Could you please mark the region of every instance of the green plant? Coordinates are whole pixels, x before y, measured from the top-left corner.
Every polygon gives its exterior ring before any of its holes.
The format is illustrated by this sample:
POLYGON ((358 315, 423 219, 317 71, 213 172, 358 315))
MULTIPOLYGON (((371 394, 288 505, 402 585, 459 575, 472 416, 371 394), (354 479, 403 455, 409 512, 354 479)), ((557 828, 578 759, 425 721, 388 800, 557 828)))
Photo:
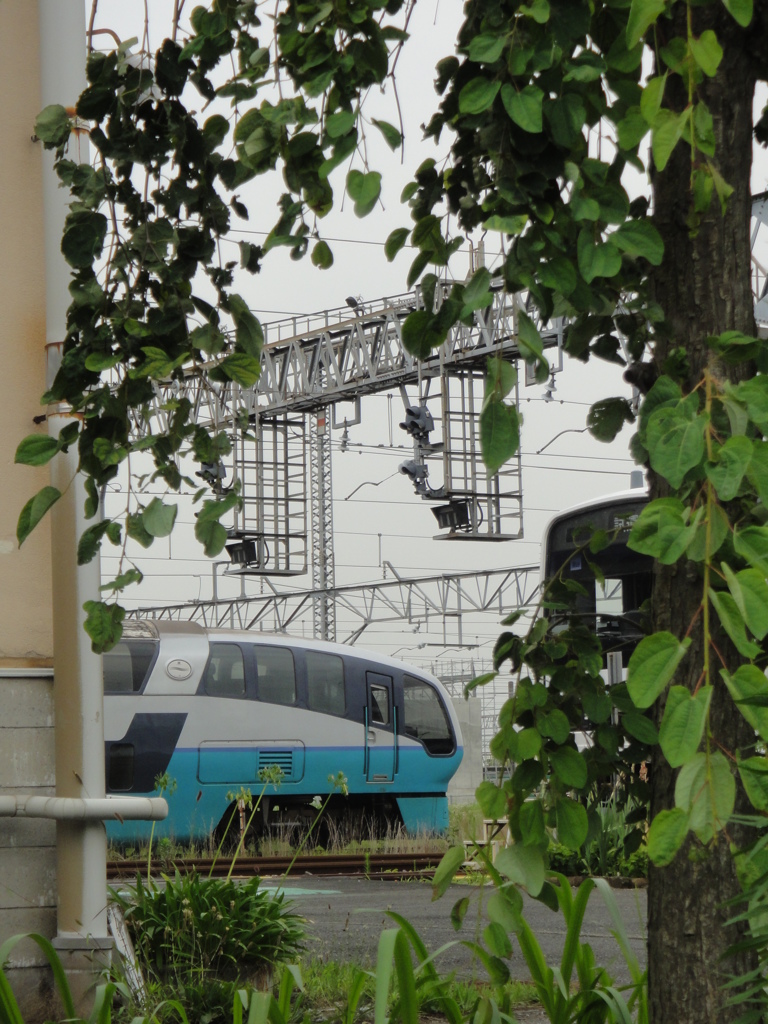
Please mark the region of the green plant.
POLYGON ((138 963, 158 993, 173 992, 186 1009, 221 1014, 238 986, 264 984, 274 966, 294 960, 303 948, 304 932, 300 917, 292 912, 283 894, 260 890, 258 877, 241 884, 228 879, 202 878, 195 873, 183 874, 176 872, 174 877, 166 877, 164 886, 144 884, 138 876, 135 889, 129 895, 112 891, 112 896, 122 909, 133 939, 138 963))

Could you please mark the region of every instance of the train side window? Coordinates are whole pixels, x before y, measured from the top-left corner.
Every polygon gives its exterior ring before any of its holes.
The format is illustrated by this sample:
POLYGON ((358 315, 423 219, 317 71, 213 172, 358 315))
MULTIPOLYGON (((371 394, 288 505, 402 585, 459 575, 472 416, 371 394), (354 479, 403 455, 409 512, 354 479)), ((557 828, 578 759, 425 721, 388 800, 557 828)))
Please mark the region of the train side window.
POLYGON ((371 707, 371 713, 372 723, 386 725, 390 725, 390 705, 389 690, 385 687, 377 685, 370 685, 371 707))
POLYGON ((242 697, 245 693, 245 674, 242 650, 238 645, 226 643, 211 643, 210 652, 203 678, 203 690, 207 695, 220 697, 242 697))
POLYGON ((296 703, 296 681, 293 655, 289 648, 257 645, 254 649, 257 667, 258 685, 258 698, 263 701, 283 705, 292 705, 296 703))
POLYGON ((420 740, 430 754, 449 754, 454 752, 455 746, 452 730, 444 707, 436 691, 427 683, 405 674, 403 678, 404 708, 404 730, 406 734, 420 740))
POLYGON ((103 656, 103 676, 104 692, 109 694, 136 693, 141 690, 152 666, 158 646, 156 642, 134 640, 120 642, 103 656))
POLYGON ((341 657, 320 652, 307 650, 306 655, 308 706, 312 710, 334 715, 343 716, 346 710, 344 679, 344 665, 341 657))

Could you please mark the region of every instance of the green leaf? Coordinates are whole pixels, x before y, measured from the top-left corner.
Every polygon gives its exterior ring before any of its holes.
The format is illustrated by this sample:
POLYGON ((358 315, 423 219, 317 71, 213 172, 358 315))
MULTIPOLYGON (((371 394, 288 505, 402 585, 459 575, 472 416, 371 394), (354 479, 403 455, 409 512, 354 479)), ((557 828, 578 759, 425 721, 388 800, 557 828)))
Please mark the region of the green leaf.
POLYGON ((613 277, 621 271, 621 256, 619 251, 611 241, 601 242, 595 242, 593 228, 583 228, 579 234, 577 241, 577 258, 579 269, 585 281, 589 284, 596 278, 603 277, 613 277))
POLYGON ((374 207, 379 198, 381 190, 381 174, 374 171, 364 173, 352 169, 347 176, 347 190, 354 203, 355 214, 359 217, 367 215, 374 207))
POLYGON ((660 171, 664 170, 671 154, 681 137, 687 115, 685 110, 679 115, 663 107, 659 112, 652 127, 652 141, 651 146, 653 158, 656 169, 660 171))
POLYGON ((643 638, 630 657, 627 678, 627 687, 631 698, 636 707, 642 709, 649 708, 668 685, 691 643, 691 638, 687 637, 681 642, 671 633, 663 631, 643 638))
POLYGON ((465 896, 457 901, 451 909, 450 917, 451 923, 455 931, 460 931, 465 917, 470 905, 469 897, 465 896))
POLYGON ((749 526, 742 529, 735 527, 733 535, 733 541, 736 552, 751 566, 757 569, 768 578, 768 527, 760 526, 749 526))
POLYGON ((355 124, 356 116, 355 111, 343 110, 330 115, 326 120, 325 127, 326 132, 329 138, 335 139, 348 134, 355 124))
POLYGON ((745 719, 765 741, 768 736, 768 681, 764 673, 754 665, 742 665, 732 675, 723 668, 720 673, 734 701, 745 719))
POLYGON ((522 214, 502 216, 494 214, 483 222, 483 229, 490 231, 496 231, 511 235, 517 235, 521 234, 529 219, 528 214, 522 214))
POLYGON ((37 117, 34 128, 34 133, 47 147, 64 145, 68 141, 71 130, 71 120, 64 106, 57 104, 52 104, 44 108, 37 117))
POLYGON ((668 71, 662 75, 649 79, 644 86, 640 101, 640 110, 644 119, 648 125, 652 125, 660 110, 667 79, 668 71))
POLYGON ((641 110, 641 106, 632 106, 627 109, 625 116, 617 123, 617 136, 620 149, 627 151, 632 151, 638 146, 649 130, 649 125, 641 110))
POLYGON ((394 151, 402 144, 402 136, 399 130, 388 122, 374 118, 373 117, 372 122, 376 128, 380 131, 389 147, 394 151))
POLYGON ((385 242, 384 250, 387 261, 392 262, 399 251, 404 247, 407 242, 410 232, 409 228, 398 228, 391 232, 385 242))
POLYGON ((113 648, 122 637, 122 623, 126 612, 121 606, 98 601, 86 601, 82 607, 86 612, 84 627, 92 642, 92 650, 96 653, 103 653, 113 648))
POLYGON ((749 26, 752 20, 753 14, 753 0, 723 0, 723 4, 737 23, 745 28, 749 26))
POLYGON ((676 406, 656 409, 649 419, 647 429, 647 442, 652 468, 667 479, 675 489, 680 486, 687 472, 702 461, 705 450, 704 435, 708 418, 697 413, 698 397, 695 392, 676 406))
POLYGON ((650 825, 647 842, 648 856, 657 867, 662 867, 671 863, 675 855, 682 845, 688 832, 688 815, 682 808, 677 807, 670 810, 663 810, 656 815, 650 825))
POLYGON ((494 783, 488 780, 483 780, 475 791, 476 798, 486 818, 493 819, 499 819, 506 816, 508 812, 507 797, 504 791, 494 783))
POLYGON ((548 0, 532 0, 527 4, 521 5, 519 9, 520 14, 528 16, 539 24, 546 24, 550 17, 550 6, 548 0))
POLYGON ((260 358, 263 341, 263 332, 260 322, 254 315, 240 295, 232 293, 228 298, 229 308, 235 325, 236 343, 239 350, 255 360, 260 358))
POLYGON ((678 767, 693 757, 702 740, 713 687, 709 686, 701 687, 695 695, 684 686, 672 686, 669 691, 659 733, 659 741, 665 757, 672 767, 678 767))
POLYGON ((574 291, 578 282, 577 272, 572 262, 564 256, 558 256, 541 264, 539 268, 539 279, 544 286, 552 289, 567 297, 574 291))
POLYGON ((501 82, 490 80, 482 76, 477 76, 469 81, 461 90, 459 94, 459 110, 460 114, 475 115, 480 114, 490 108, 500 89, 501 82))
POLYGON ((546 848, 548 841, 545 819, 541 800, 526 800, 520 809, 519 824, 523 845, 540 845, 546 848))
POLYGON ((235 352, 218 364, 218 369, 228 378, 245 388, 252 388, 259 379, 261 368, 260 360, 248 354, 235 352))
POLYGON ((514 757, 517 762, 522 762, 535 757, 540 751, 542 744, 542 736, 535 727, 528 727, 517 732, 514 738, 510 740, 510 745, 514 753, 514 757))
POLYGON ((540 88, 534 85, 528 85, 518 92, 511 84, 505 83, 501 90, 501 100, 510 119, 526 132, 533 134, 540 134, 543 129, 542 109, 544 94, 540 88))
POLYGON ((598 440, 608 443, 612 442, 620 432, 625 424, 634 422, 634 416, 627 400, 622 398, 612 398, 596 402, 590 409, 587 416, 587 424, 590 434, 598 440))
POLYGON ((432 888, 432 901, 442 897, 449 887, 455 874, 463 864, 467 856, 463 846, 450 847, 443 856, 434 874, 432 888))
POLYGON ((625 732, 642 743, 651 746, 659 742, 659 736, 655 726, 647 716, 635 711, 632 711, 624 713, 621 720, 625 732))
POLYGON ((582 698, 582 705, 585 713, 591 722, 595 724, 601 724, 605 722, 610 718, 613 706, 611 698, 607 693, 599 693, 597 694, 585 693, 582 698))
POLYGON ((21 546, 26 539, 39 523, 50 508, 61 496, 61 492, 53 486, 45 486, 25 504, 19 516, 16 533, 19 546, 21 546))
POLYGON ((437 330, 435 317, 431 312, 422 309, 411 312, 403 322, 401 335, 404 348, 411 354, 419 359, 426 359, 431 355, 433 348, 439 347, 445 339, 445 335, 437 330))
POLYGON ((744 436, 734 436, 727 439, 715 454, 716 461, 706 463, 705 470, 707 477, 713 485, 721 501, 729 501, 736 497, 741 486, 742 480, 752 460, 753 448, 752 442, 744 436))
POLYGON ((485 267, 480 267, 464 287, 462 299, 464 309, 470 311, 487 306, 492 300, 490 289, 491 278, 490 273, 485 267))
POLYGON ((168 536, 172 533, 178 510, 178 505, 165 505, 160 498, 153 498, 142 514, 142 522, 147 533, 154 537, 163 537, 168 536))
POLYGON ((721 568, 728 584, 728 588, 747 627, 758 640, 762 640, 768 633, 768 585, 762 573, 753 569, 747 569, 735 574, 728 564, 722 562, 721 568))
POLYGON ((521 927, 521 914, 523 907, 523 899, 518 889, 514 886, 506 886, 502 888, 498 888, 489 899, 486 906, 489 919, 503 927, 507 933, 518 932, 521 927))
POLYGON ((131 568, 126 572, 117 576, 113 580, 101 585, 100 590, 105 591, 119 591, 130 585, 140 582, 143 578, 141 571, 135 568, 131 568))
POLYGON ((227 529, 217 521, 211 520, 202 520, 198 518, 195 525, 195 535, 197 539, 203 546, 205 555, 210 558, 216 557, 223 550, 228 537, 227 529))
POLYGON ((588 832, 588 819, 586 810, 583 805, 567 797, 559 797, 555 806, 555 815, 558 841, 570 849, 578 850, 586 840, 588 832))
POLYGON ((518 346, 521 356, 527 360, 539 359, 543 358, 543 343, 537 327, 531 318, 521 310, 518 314, 518 346))
POLYGON ((723 591, 716 591, 710 587, 709 592, 710 600, 717 613, 723 627, 742 656, 751 659, 756 657, 760 652, 760 647, 748 639, 746 633, 746 625, 736 602, 730 594, 723 591))
POLYGON ((58 440, 46 434, 30 434, 20 442, 15 452, 14 463, 32 466, 41 466, 49 462, 60 449, 58 440))
POLYGON ((708 77, 714 77, 723 57, 723 51, 719 43, 715 32, 711 30, 705 30, 699 38, 689 37, 689 45, 691 54, 695 62, 708 77))
POLYGON ((695 529, 686 523, 686 508, 678 498, 665 498, 652 501, 643 509, 632 527, 627 544, 630 549, 657 559, 664 564, 674 564, 683 554, 693 539, 695 529))
POLYGON ((693 537, 686 551, 687 557, 694 561, 711 561, 726 539, 730 531, 730 524, 726 512, 719 504, 712 503, 708 506, 702 506, 697 510, 691 526, 693 537))
POLYGON ((664 249, 662 240, 657 228, 649 220, 643 219, 627 221, 619 226, 615 232, 610 236, 614 244, 621 250, 631 256, 642 257, 654 266, 658 266, 662 263, 664 249))
POLYGON ((152 544, 154 539, 151 534, 149 534, 144 526, 142 516, 139 512, 138 514, 130 514, 126 516, 126 535, 145 548, 149 548, 152 544))
POLYGON ((325 241, 321 240, 316 243, 313 249, 311 256, 311 261, 313 265, 321 269, 328 269, 333 265, 334 259, 331 249, 325 241))
POLYGON ((106 217, 98 212, 87 210, 74 210, 67 215, 61 243, 61 251, 68 263, 76 269, 89 267, 101 254, 108 224, 106 217))
POLYGON ((480 415, 480 438, 483 462, 491 475, 497 472, 518 451, 520 440, 520 425, 518 411, 514 405, 507 405, 501 400, 490 400, 482 409, 480 415))
POLYGON ((656 21, 665 8, 665 0, 632 0, 627 22, 626 35, 626 44, 628 49, 632 49, 635 45, 643 39, 647 31, 656 21))
POLYGON ((754 756, 739 762, 738 768, 742 783, 749 799, 755 809, 763 813, 768 812, 768 758, 764 756, 754 756))
POLYGON ((581 754, 575 748, 564 746, 552 750, 549 755, 551 765, 559 780, 569 788, 581 789, 586 784, 588 775, 586 762, 581 754))
POLYGON ((109 521, 102 521, 93 525, 83 532, 78 541, 77 554, 77 565, 84 565, 90 563, 98 551, 100 546, 101 539, 106 532, 110 524, 109 521))
POLYGON ((518 844, 507 846, 499 850, 494 861, 494 865, 497 870, 511 881, 525 887, 531 896, 537 896, 543 887, 545 879, 545 860, 541 847, 518 844))
POLYGON ((470 60, 479 63, 493 64, 499 59, 506 43, 505 35, 498 33, 491 34, 480 34, 471 39, 469 46, 468 53, 470 60))
POLYGON ((675 786, 675 805, 688 814, 689 827, 704 844, 709 843, 717 832, 726 826, 734 808, 736 785, 728 761, 718 750, 713 753, 699 752, 681 768, 675 786))
POLYGON ((536 729, 540 736, 551 739, 558 744, 565 744, 570 734, 570 724, 567 715, 558 708, 554 708, 545 713, 538 713, 536 717, 536 729))

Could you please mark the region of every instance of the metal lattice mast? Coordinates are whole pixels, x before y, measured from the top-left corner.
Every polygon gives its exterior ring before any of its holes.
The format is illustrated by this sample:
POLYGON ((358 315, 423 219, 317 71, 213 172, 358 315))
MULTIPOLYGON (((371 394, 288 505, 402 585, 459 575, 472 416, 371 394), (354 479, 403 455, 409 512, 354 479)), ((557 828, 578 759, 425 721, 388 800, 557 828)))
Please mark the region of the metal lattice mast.
POLYGON ((312 540, 313 626, 313 633, 316 639, 336 641, 335 600, 331 592, 335 585, 335 571, 333 541, 332 480, 331 444, 327 410, 323 409, 310 416, 310 473, 312 540))

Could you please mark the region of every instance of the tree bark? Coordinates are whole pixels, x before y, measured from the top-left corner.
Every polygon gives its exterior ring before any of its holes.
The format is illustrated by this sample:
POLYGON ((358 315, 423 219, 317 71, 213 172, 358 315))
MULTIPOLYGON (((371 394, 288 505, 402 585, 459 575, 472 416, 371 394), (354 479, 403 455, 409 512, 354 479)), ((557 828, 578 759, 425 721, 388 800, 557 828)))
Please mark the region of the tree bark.
MULTIPOLYGON (((717 195, 693 238, 686 222, 690 203, 691 149, 684 143, 678 144, 664 172, 653 174, 654 220, 665 244, 664 261, 654 279, 654 293, 666 317, 654 356, 660 371, 670 352, 677 347, 685 350, 690 368, 686 391, 695 387, 712 357, 705 338, 733 328, 752 336, 755 332, 750 272, 750 173, 752 157, 752 107, 757 68, 749 54, 758 28, 742 31, 720 3, 694 9, 694 36, 713 28, 725 53, 715 78, 703 80, 698 90, 713 116, 716 147, 713 162, 734 191, 722 216, 717 195)), ((723 905, 740 891, 729 843, 744 845, 750 838, 744 829, 732 829, 706 849, 695 839, 690 839, 669 867, 650 870, 648 909, 649 1004, 651 1024, 715 1024, 736 1020, 744 1008, 728 1007, 722 984, 756 965, 747 955, 723 959, 727 948, 739 938, 739 930, 725 923, 736 911, 723 905)), ((702 576, 693 563, 656 567, 653 597, 654 628, 685 636, 702 599, 702 576)), ((710 719, 715 735, 727 754, 754 745, 754 733, 730 698, 717 672, 710 719)), ((675 771, 658 754, 651 771, 651 816, 674 806, 675 771)), ((691 633, 692 645, 673 682, 693 690, 699 681, 703 641, 700 615, 691 633)), ((679 4, 673 21, 659 19, 658 36, 686 36, 687 5, 679 4)), ((676 83, 663 101, 677 111, 684 109, 689 99, 680 79, 672 75, 676 83)), ((721 632, 716 641, 731 669, 742 660, 721 632)), ((665 496, 665 483, 651 474, 651 497, 665 496)), ((744 368, 717 367, 718 372, 733 379, 745 376, 744 368)), ((663 711, 663 699, 656 709, 658 727, 663 711)))

